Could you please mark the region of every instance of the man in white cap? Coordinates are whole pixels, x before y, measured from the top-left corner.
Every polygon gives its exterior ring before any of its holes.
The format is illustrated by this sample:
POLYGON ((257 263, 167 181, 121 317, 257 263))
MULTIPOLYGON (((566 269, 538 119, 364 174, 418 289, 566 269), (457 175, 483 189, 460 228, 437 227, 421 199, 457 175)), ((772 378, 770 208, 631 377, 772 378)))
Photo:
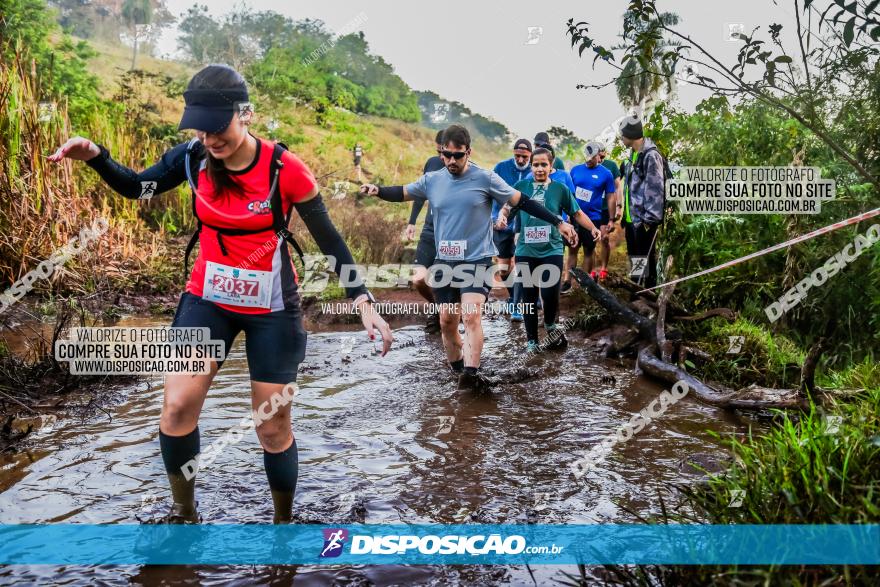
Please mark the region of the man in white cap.
MULTIPOLYGON (((616 219, 616 186, 614 178, 610 170, 600 164, 600 152, 603 148, 598 142, 592 141, 585 146, 584 153, 586 162, 572 168, 570 173, 575 189, 575 196, 581 209, 601 231, 603 238, 607 244, 607 234, 616 219)), ((599 274, 593 268, 593 253, 595 249, 595 242, 585 234, 583 239, 579 237, 578 247, 569 247, 565 268, 565 280, 561 288, 562 294, 571 291, 570 270, 576 266, 579 248, 583 246, 585 255, 582 268, 594 279, 607 277, 607 256, 599 274)))

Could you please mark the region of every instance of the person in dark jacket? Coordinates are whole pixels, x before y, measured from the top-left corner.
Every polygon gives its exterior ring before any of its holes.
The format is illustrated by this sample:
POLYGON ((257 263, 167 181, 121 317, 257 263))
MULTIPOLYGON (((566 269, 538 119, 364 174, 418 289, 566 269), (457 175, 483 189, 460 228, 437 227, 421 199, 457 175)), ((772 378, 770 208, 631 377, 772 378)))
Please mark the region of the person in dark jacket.
POLYGON ((657 280, 656 266, 657 232, 663 220, 665 184, 665 164, 662 156, 652 139, 644 137, 642 121, 637 117, 631 116, 621 122, 620 133, 623 144, 633 150, 625 166, 625 185, 624 189, 625 207, 624 221, 626 233, 627 250, 634 266, 634 275, 647 287, 655 287, 657 280), (640 265, 644 270, 639 274, 640 265))

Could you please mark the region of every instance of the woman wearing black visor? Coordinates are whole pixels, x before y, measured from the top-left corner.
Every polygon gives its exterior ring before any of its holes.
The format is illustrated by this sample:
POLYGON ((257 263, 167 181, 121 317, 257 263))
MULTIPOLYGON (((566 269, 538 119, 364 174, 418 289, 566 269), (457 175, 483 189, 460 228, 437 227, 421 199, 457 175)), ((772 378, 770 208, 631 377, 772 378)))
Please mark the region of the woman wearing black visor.
MULTIPOLYGON (((168 150, 157 163, 140 174, 114 161, 105 148, 79 136, 68 140, 50 159, 57 162, 67 158, 86 161, 112 189, 128 199, 165 192, 188 180, 193 187, 193 209, 199 224, 199 252, 180 300, 172 327, 209 327, 212 339, 224 340, 227 353, 238 333, 245 331, 253 410, 272 404, 274 415, 255 419, 257 435, 264 451, 264 464, 275 507, 274 523, 290 523, 298 469, 297 446, 290 427, 291 388, 305 353, 306 341, 296 274, 286 241, 292 240, 286 224, 294 206, 322 252, 332 258, 336 272, 354 264, 351 253, 330 220, 312 173, 301 160, 280 146, 253 136, 248 130, 252 116, 246 83, 240 74, 226 65, 210 65, 193 76, 184 95, 186 105, 179 129, 196 129, 196 139, 168 150)), ((161 451, 174 502, 166 521, 173 523, 199 522, 194 492, 197 457, 200 452, 198 418, 209 387, 222 362, 213 362, 210 375, 167 374, 159 432, 161 451)), ((354 301, 370 339, 381 335, 384 356, 394 341, 389 326, 372 308, 373 297, 362 284, 346 287, 346 295, 354 301)))

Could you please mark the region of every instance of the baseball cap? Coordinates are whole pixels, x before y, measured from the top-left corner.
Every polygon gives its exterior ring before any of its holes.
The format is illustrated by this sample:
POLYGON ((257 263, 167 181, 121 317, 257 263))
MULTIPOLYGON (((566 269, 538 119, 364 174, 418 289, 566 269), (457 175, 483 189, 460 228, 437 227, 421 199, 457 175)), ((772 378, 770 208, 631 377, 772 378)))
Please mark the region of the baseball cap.
POLYGON ((620 136, 630 139, 638 139, 643 138, 643 125, 641 119, 636 115, 630 115, 622 120, 619 129, 620 136))
POLYGON ((603 145, 595 141, 591 141, 584 147, 584 152, 586 159, 591 159, 597 155, 598 155, 601 150, 603 150, 603 145))

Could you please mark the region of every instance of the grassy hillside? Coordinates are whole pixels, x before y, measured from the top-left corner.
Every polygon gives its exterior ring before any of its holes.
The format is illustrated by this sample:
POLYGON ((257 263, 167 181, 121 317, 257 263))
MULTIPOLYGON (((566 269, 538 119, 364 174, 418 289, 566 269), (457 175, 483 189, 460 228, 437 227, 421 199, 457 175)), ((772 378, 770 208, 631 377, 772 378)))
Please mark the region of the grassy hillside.
MULTIPOLYGON (((356 115, 343 109, 333 108, 323 114, 301 101, 278 100, 258 93, 252 97, 256 107, 255 134, 283 141, 309 164, 316 176, 338 171, 327 179, 327 185, 332 185, 334 180, 343 180, 352 175, 351 149, 357 141, 365 150, 364 168, 369 174, 369 179, 390 183, 407 181, 418 176, 425 159, 433 155, 433 141, 437 129, 391 119, 365 115, 356 115), (271 131, 266 125, 274 120, 279 126, 271 131)), ((110 94, 118 91, 120 78, 130 71, 131 49, 121 45, 89 41, 100 55, 89 63, 90 70, 98 76, 102 89, 110 94)), ((171 88, 182 89, 198 68, 179 62, 158 59, 140 54, 137 59, 138 69, 144 72, 170 78, 171 88)), ((175 123, 183 112, 183 98, 172 97, 145 86, 141 98, 155 105, 160 118, 175 123)), ((508 147, 477 134, 474 138, 474 158, 483 165, 491 165, 510 156, 508 147)))

